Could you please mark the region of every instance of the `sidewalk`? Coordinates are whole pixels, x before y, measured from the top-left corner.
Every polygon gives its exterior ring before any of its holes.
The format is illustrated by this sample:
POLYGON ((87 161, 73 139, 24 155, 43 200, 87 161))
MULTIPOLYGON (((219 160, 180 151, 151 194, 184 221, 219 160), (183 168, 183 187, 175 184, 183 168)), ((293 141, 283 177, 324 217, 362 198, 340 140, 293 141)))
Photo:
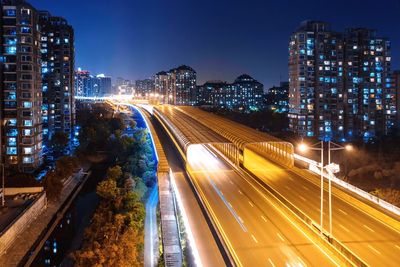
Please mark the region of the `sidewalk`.
POLYGON ((34 219, 25 231, 15 239, 14 243, 8 251, 2 255, 0 255, 0 266, 7 267, 17 266, 26 254, 30 249, 44 229, 46 228, 54 216, 65 201, 70 195, 73 190, 79 182, 84 174, 85 173, 81 172, 66 181, 65 186, 62 191, 59 201, 50 201, 47 205, 47 209, 43 211, 41 215, 34 219))

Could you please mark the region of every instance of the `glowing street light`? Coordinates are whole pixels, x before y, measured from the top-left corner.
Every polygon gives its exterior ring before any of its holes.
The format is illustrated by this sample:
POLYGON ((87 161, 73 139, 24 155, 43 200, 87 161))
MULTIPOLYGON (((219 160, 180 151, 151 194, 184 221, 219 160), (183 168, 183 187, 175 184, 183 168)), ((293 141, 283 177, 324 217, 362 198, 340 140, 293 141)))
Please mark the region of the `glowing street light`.
POLYGON ((307 152, 305 151, 309 150, 309 148, 306 144, 302 143, 298 146, 299 151, 302 152, 307 152))
POLYGON ((297 147, 300 152, 305 152, 309 150, 317 150, 321 152, 320 172, 321 182, 321 199, 320 216, 321 234, 323 234, 323 198, 324 192, 323 169, 326 168, 328 175, 328 185, 329 207, 329 234, 332 235, 332 189, 331 182, 332 178, 331 176, 333 172, 339 171, 339 166, 336 166, 336 164, 331 164, 331 151, 342 150, 351 151, 353 150, 353 146, 349 144, 342 146, 338 144, 334 143, 330 141, 328 143, 328 163, 326 167, 324 167, 324 142, 322 141, 311 146, 307 146, 306 144, 302 143, 297 147))

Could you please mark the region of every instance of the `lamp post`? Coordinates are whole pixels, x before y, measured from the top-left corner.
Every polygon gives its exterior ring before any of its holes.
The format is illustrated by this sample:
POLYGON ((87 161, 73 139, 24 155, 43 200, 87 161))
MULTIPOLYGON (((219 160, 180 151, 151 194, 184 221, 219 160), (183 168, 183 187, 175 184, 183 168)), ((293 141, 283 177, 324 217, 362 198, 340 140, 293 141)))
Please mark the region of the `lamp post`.
MULTIPOLYGON (((352 151, 352 146, 350 145, 342 146, 333 142, 328 141, 328 163, 325 167, 328 172, 328 186, 329 208, 329 233, 332 237, 332 193, 331 184, 332 174, 338 171, 338 168, 334 169, 331 163, 331 151, 343 150, 352 151)), ((307 146, 306 144, 300 144, 298 149, 302 152, 309 150, 317 150, 321 152, 320 170, 321 184, 321 205, 320 214, 321 236, 323 233, 323 202, 324 188, 323 190, 324 184, 323 176, 324 162, 324 143, 325 142, 321 141, 311 146, 307 146), (315 147, 319 145, 321 147, 315 147)))
MULTIPOLYGON (((328 192, 329 198, 329 227, 329 231, 330 235, 333 235, 332 224, 332 205, 331 178, 332 180, 331 174, 335 173, 333 169, 331 168, 327 168, 329 177, 328 182, 328 186, 329 194, 328 192)), ((328 144, 328 166, 332 165, 331 164, 331 151, 345 150, 349 151, 353 150, 351 145, 342 146, 331 141, 329 141, 328 144)), ((338 168, 336 172, 339 171, 339 169, 338 168)))
POLYGON ((299 145, 299 149, 302 153, 308 150, 315 150, 320 151, 321 155, 319 156, 321 157, 320 162, 320 171, 321 183, 320 202, 320 232, 322 236, 323 234, 323 208, 324 210, 323 203, 323 199, 324 191, 323 187, 324 183, 323 177, 324 159, 323 155, 324 151, 324 145, 323 141, 321 141, 311 146, 307 146, 306 144, 301 144, 299 145), (320 146, 321 147, 316 147, 316 146, 320 146))

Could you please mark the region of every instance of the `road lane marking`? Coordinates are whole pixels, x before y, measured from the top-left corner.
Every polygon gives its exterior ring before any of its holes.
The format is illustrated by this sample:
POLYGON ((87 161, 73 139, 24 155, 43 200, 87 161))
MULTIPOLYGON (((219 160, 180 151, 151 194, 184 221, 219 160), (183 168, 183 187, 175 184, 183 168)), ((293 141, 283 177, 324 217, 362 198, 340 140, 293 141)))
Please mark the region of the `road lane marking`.
POLYGON ((253 234, 251 235, 255 243, 258 243, 258 241, 253 234))
POLYGON ((303 190, 304 189, 308 191, 310 190, 305 186, 303 184, 302 188, 303 186, 303 190))
POLYGON ((289 180, 294 181, 294 179, 292 177, 288 176, 289 180))
POLYGON ((285 188, 291 191, 291 188, 289 186, 285 186, 285 188))
POLYGON ((302 200, 306 202, 307 201, 304 197, 300 196, 299 196, 302 200))
POLYGON ((238 192, 242 195, 244 194, 240 191, 242 190, 238 190, 238 192))
POLYGON ((378 254, 380 254, 382 253, 373 247, 374 246, 368 245, 369 248, 374 251, 378 254))
POLYGON ((233 185, 234 184, 230 179, 229 182, 233 185))
POLYGON ((276 267, 275 266, 273 262, 269 257, 268 260, 272 267, 276 267))
POLYGON ((231 213, 239 224, 243 231, 247 233, 247 229, 244 225, 243 221, 240 217, 231 206, 229 206, 228 202, 225 197, 221 194, 221 192, 216 185, 212 179, 207 174, 207 177, 210 183, 213 187, 216 192, 231 213))
POLYGON ((376 232, 374 230, 367 226, 368 225, 363 224, 364 227, 372 232, 376 232))
POLYGON ((266 218, 262 215, 261 214, 261 218, 266 222, 267 222, 266 218))
POLYGON ((347 212, 343 211, 342 209, 338 209, 340 212, 346 215, 348 215, 347 212))
MULTIPOLYGON (((253 188, 271 205, 285 218, 289 221, 292 226, 301 232, 304 236, 306 238, 316 246, 320 251, 322 253, 336 266, 339 267, 341 266, 336 262, 336 260, 331 257, 319 244, 306 233, 291 219, 288 216, 285 212, 269 199, 265 196, 265 194, 261 192, 259 188, 258 188, 251 182, 249 180, 245 175, 239 173, 240 176, 253 188)), ((255 183, 262 187, 263 187, 260 183, 256 181, 255 183)))
POLYGON ((400 246, 396 245, 395 246, 396 248, 400 250, 400 246))
POLYGON ((301 266, 307 267, 307 266, 304 262, 300 257, 297 257, 300 262, 301 262, 301 266))
POLYGON ((344 226, 341 224, 338 225, 347 232, 350 232, 349 229, 348 229, 344 226))
POLYGON ((248 201, 248 203, 252 206, 250 207, 254 207, 255 206, 251 203, 253 202, 248 201))
POLYGON ((278 232, 277 235, 281 240, 281 241, 285 241, 285 240, 278 232))

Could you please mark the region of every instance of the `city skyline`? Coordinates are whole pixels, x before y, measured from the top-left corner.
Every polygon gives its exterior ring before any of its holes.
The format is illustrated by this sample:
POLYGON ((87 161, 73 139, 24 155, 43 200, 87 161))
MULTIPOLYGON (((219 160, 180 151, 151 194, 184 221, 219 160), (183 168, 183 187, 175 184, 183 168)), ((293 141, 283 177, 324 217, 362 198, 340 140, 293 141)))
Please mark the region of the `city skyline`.
POLYGON ((142 3, 135 1, 119 1, 111 10, 107 1, 97 1, 96 5, 86 2, 69 1, 68 5, 61 5, 50 0, 41 1, 33 0, 29 2, 40 8, 44 8, 62 15, 73 25, 79 25, 76 30, 76 67, 90 70, 94 73, 107 73, 114 79, 119 76, 132 80, 148 78, 161 69, 165 69, 184 64, 192 67, 198 72, 198 83, 201 84, 209 80, 221 80, 232 81, 238 76, 244 73, 249 74, 269 88, 287 79, 288 38, 302 20, 322 20, 331 24, 334 31, 341 31, 350 27, 363 27, 376 29, 381 36, 389 38, 392 44, 393 69, 400 69, 400 38, 394 26, 398 21, 396 14, 400 9, 400 2, 396 0, 385 0, 378 5, 370 0, 361 5, 355 1, 338 1, 335 7, 326 10, 325 3, 301 4, 284 1, 269 3, 254 1, 245 5, 235 2, 220 1, 214 4, 204 1, 189 6, 179 2, 164 4, 158 1, 142 3), (107 41, 108 36, 115 36, 114 41, 107 41), (362 12, 352 12, 356 8, 362 8, 362 12), (279 19, 285 14, 285 22, 279 19), (97 40, 100 45, 93 45, 97 40), (98 19, 104 16, 108 19, 98 19))

